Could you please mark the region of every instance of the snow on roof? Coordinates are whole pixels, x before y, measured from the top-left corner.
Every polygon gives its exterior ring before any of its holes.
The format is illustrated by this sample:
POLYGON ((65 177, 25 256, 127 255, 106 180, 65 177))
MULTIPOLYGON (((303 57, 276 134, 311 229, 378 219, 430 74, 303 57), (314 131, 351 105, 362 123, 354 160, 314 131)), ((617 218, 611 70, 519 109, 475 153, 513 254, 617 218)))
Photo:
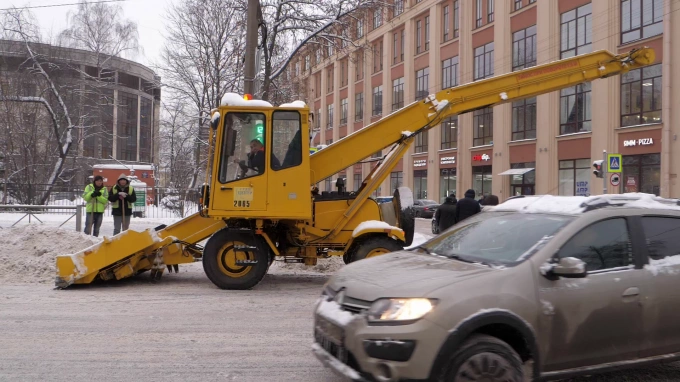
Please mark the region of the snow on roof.
POLYGON ((221 106, 238 106, 261 107, 273 107, 269 102, 261 100, 245 100, 241 95, 234 93, 226 93, 221 100, 221 106))
POLYGON ((216 120, 220 118, 220 116, 221 116, 219 112, 215 112, 212 117, 211 119, 211 123, 215 123, 216 120))
POLYGON ((280 105, 280 107, 288 107, 299 108, 303 108, 307 107, 306 103, 303 101, 297 100, 290 103, 285 103, 280 105))
POLYGON ((151 165, 131 165, 109 164, 99 164, 93 166, 93 169, 106 169, 125 170, 129 169, 138 170, 146 170, 150 171, 154 170, 153 166, 151 165))
POLYGON ((549 195, 524 197, 511 199, 497 206, 489 208, 490 211, 518 211, 530 213, 578 214, 585 212, 587 207, 603 204, 607 204, 631 208, 664 209, 680 210, 680 206, 677 200, 660 198, 652 194, 638 193, 626 193, 624 194, 611 194, 591 196, 587 197, 581 196, 557 196, 549 195))

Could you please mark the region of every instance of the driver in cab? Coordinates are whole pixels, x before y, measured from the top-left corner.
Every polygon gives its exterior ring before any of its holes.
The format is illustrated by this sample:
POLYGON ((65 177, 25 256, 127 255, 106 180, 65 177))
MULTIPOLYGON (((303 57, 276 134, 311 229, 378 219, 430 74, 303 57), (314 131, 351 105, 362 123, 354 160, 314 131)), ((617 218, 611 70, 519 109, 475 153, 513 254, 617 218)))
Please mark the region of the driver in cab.
MULTIPOLYGON (((250 151, 247 155, 247 160, 242 160, 234 159, 234 162, 239 164, 241 171, 241 177, 263 174, 265 170, 265 152, 264 145, 257 138, 250 141, 250 151), (247 174, 251 169, 254 173, 247 174)), ((272 163, 273 167, 279 167, 280 163, 276 157, 272 155, 272 163)))

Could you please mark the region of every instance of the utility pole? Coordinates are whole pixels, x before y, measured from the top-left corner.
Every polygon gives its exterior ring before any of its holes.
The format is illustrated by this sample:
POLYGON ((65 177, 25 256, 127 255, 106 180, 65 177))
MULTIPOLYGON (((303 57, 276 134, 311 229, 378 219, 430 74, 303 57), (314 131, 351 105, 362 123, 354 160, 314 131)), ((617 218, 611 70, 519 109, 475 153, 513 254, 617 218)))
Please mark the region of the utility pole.
POLYGON ((603 194, 607 194, 607 180, 608 182, 607 176, 608 172, 606 170, 608 167, 608 160, 607 151, 603 149, 603 174, 604 172, 603 179, 603 194))
POLYGON ((248 0, 247 11, 246 38, 245 60, 244 75, 244 93, 253 95, 255 91, 254 87, 256 74, 256 65, 255 65, 258 34, 258 18, 259 0, 248 0))

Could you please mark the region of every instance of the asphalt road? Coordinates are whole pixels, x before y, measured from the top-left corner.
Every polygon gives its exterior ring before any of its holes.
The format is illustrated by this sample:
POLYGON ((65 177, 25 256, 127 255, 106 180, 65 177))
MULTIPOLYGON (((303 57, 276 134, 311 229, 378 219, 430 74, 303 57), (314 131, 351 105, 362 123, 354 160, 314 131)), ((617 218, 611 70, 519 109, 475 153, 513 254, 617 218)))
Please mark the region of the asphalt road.
MULTIPOLYGON (((160 283, 152 285, 144 275, 121 282, 59 290, 43 285, 0 285, 0 381, 75 381, 86 380, 109 381, 259 381, 336 382, 343 381, 329 370, 323 368, 310 351, 312 340, 312 307, 328 275, 302 273, 294 269, 279 268, 269 275, 252 291, 223 291, 214 287, 203 273, 199 263, 180 268, 180 274, 165 275, 160 283)), ((680 363, 670 365, 640 369, 613 374, 568 380, 574 382, 597 381, 680 381, 680 363)), ((429 221, 421 220, 418 224, 418 231, 426 235, 429 221)))

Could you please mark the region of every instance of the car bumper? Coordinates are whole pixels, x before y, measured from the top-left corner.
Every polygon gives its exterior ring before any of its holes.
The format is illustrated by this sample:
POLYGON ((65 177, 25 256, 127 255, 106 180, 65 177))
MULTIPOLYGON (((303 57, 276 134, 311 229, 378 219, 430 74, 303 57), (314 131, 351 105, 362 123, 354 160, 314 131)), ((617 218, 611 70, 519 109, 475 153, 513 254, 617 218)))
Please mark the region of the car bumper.
POLYGON ((328 308, 321 312, 317 310, 315 314, 315 341, 312 347, 314 354, 325 366, 330 368, 336 373, 355 381, 420 381, 428 380, 432 365, 447 334, 444 329, 426 320, 422 319, 407 325, 369 325, 364 316, 358 315, 343 325, 335 325, 342 336, 342 344, 326 337, 327 329, 323 329, 333 318, 326 315, 328 308))

